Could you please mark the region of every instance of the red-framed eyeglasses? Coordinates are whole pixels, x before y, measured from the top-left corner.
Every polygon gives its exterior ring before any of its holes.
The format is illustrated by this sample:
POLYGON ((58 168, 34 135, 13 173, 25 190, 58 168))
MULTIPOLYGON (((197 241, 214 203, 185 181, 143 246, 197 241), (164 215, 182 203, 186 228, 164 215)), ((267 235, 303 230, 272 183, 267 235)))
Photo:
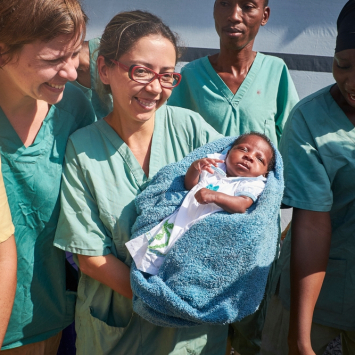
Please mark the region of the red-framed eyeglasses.
POLYGON ((147 84, 158 78, 161 86, 165 88, 173 88, 179 85, 181 79, 181 75, 175 72, 171 73, 170 72, 159 74, 149 68, 142 66, 133 64, 133 65, 129 67, 115 60, 111 59, 111 63, 112 62, 128 72, 129 78, 134 81, 143 84, 147 84))

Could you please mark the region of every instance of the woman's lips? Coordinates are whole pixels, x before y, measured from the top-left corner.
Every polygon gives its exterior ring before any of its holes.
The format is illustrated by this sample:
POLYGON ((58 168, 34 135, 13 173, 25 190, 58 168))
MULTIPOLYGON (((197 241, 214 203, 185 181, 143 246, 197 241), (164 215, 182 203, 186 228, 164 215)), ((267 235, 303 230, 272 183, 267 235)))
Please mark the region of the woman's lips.
POLYGON ((137 98, 135 98, 140 105, 141 106, 146 109, 151 109, 155 107, 157 102, 157 100, 151 100, 139 98, 135 97, 137 98))
POLYGON ((349 100, 355 103, 355 94, 348 94, 349 100))

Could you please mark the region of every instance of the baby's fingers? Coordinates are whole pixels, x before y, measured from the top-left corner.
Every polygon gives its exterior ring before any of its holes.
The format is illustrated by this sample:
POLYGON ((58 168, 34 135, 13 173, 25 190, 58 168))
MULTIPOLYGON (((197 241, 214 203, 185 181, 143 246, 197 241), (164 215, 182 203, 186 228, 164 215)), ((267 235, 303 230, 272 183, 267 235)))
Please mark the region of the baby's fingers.
POLYGON ((219 159, 207 158, 205 159, 209 162, 208 163, 213 165, 217 167, 217 163, 223 163, 224 161, 219 159))
POLYGON ((214 170, 212 169, 210 164, 206 165, 205 165, 201 167, 201 169, 206 171, 210 173, 210 174, 214 174, 214 170))

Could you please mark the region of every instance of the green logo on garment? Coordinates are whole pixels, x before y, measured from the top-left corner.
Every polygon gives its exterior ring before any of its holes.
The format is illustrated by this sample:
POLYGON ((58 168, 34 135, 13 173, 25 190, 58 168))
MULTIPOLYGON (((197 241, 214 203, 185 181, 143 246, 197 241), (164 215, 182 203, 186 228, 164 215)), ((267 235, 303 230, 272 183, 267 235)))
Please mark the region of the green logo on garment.
POLYGON ((168 246, 171 234, 171 232, 174 226, 174 224, 167 221, 163 224, 162 228, 162 232, 158 234, 148 242, 150 244, 155 240, 161 240, 166 234, 167 238, 166 243, 153 246, 149 245, 148 249, 149 248, 150 250, 154 250, 168 246))

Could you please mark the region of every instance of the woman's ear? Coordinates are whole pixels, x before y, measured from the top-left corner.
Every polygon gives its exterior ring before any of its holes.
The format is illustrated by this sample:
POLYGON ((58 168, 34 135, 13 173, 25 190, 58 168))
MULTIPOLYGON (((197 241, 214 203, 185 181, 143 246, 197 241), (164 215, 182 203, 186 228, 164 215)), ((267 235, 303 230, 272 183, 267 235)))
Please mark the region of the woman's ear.
POLYGON ((4 45, 6 44, 0 43, 0 68, 4 65, 6 64, 6 60, 5 55, 7 51, 7 47, 4 45))
POLYGON ((97 59, 97 67, 100 78, 103 84, 108 85, 110 85, 110 81, 109 70, 110 69, 107 65, 103 56, 99 56, 97 59))

